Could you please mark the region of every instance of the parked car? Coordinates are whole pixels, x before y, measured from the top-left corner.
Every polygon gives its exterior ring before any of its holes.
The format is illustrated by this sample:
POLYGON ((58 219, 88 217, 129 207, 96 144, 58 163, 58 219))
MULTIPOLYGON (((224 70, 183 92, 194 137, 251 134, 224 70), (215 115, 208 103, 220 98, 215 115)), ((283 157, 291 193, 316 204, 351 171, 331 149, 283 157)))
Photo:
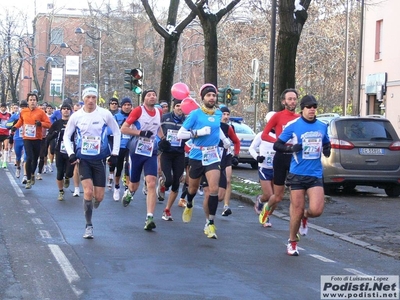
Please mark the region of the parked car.
POLYGON ((240 148, 240 152, 238 158, 240 163, 247 163, 251 165, 252 169, 257 169, 258 165, 257 161, 252 157, 249 151, 249 148, 252 142, 256 135, 252 129, 247 125, 243 122, 243 118, 239 117, 230 117, 230 122, 229 124, 233 126, 241 144, 240 148))
POLYGON ((398 197, 400 194, 400 140, 395 130, 389 120, 381 116, 351 117, 348 116, 344 117, 332 117, 328 124, 328 133, 330 137, 332 146, 331 154, 329 158, 322 157, 325 194, 329 194, 333 189, 341 187, 345 189, 354 189, 357 185, 370 186, 384 189, 386 193, 389 197, 398 197))

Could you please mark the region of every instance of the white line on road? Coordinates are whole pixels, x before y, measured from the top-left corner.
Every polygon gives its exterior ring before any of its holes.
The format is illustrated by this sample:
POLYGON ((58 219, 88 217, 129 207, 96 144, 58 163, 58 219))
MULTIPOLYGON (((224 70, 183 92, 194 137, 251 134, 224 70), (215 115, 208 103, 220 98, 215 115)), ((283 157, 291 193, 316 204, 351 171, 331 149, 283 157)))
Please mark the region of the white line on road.
POLYGON ((32 222, 37 225, 43 225, 43 223, 41 219, 39 218, 32 218, 32 222))
POLYGON ((350 273, 357 275, 368 276, 368 275, 359 271, 355 269, 349 268, 345 268, 344 270, 350 273))
POLYGON ((6 172, 8 178, 18 197, 25 197, 22 191, 18 185, 9 171, 6 172))
MULTIPOLYGON (((50 244, 48 245, 53 255, 57 261, 61 268, 69 283, 72 284, 72 283, 80 280, 79 276, 68 259, 58 245, 50 244)), ((75 294, 78 296, 82 294, 82 291, 72 286, 71 286, 75 294)))
POLYGON ((322 256, 314 254, 311 254, 309 255, 315 258, 324 262, 336 262, 332 260, 322 256))
POLYGON ((28 200, 24 199, 20 201, 22 202, 21 203, 25 205, 30 205, 30 202, 28 200))
POLYGON ((27 209, 27 212, 30 214, 35 214, 36 212, 32 207, 31 209, 27 209))
POLYGON ((50 231, 44 230, 39 230, 39 232, 42 238, 51 238, 51 236, 49 232, 50 231))

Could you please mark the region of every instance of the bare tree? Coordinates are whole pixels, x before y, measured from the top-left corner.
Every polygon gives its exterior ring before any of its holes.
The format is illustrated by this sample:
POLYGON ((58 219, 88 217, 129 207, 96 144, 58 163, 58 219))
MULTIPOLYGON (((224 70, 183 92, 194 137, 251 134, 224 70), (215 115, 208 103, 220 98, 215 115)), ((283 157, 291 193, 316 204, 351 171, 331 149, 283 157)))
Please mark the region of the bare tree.
POLYGON ((218 24, 222 18, 224 16, 232 10, 241 0, 235 0, 231 1, 228 5, 221 9, 216 13, 212 13, 210 9, 208 4, 208 0, 204 1, 199 1, 195 4, 190 0, 185 0, 186 3, 191 10, 196 13, 199 18, 201 25, 203 29, 204 37, 204 48, 205 53, 204 68, 204 78, 205 82, 214 84, 214 85, 218 86, 218 41, 217 28, 218 24))

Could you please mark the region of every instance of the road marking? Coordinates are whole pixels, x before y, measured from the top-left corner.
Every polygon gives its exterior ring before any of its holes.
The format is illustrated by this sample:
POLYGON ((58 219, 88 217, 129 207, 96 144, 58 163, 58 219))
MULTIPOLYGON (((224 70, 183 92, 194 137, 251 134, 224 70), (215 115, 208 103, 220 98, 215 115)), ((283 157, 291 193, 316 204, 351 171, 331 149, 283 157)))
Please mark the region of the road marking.
POLYGON ((31 209, 27 209, 27 212, 30 214, 35 214, 36 212, 32 207, 31 209))
POLYGON ((355 269, 349 268, 345 268, 344 270, 350 273, 357 275, 368 276, 368 275, 359 271, 355 269))
POLYGON ((43 225, 43 223, 41 219, 39 218, 32 218, 32 222, 37 225, 43 225))
POLYGON ((9 179, 10 182, 16 193, 18 197, 25 197, 25 196, 20 188, 9 171, 7 171, 6 174, 9 179))
POLYGON ((30 202, 28 200, 24 199, 25 200, 21 200, 21 203, 25 205, 30 205, 30 202))
POLYGON ((311 254, 309 255, 321 261, 326 262, 334 262, 332 263, 336 262, 332 260, 322 256, 314 254, 311 254))
POLYGON ((39 230, 39 232, 42 238, 51 238, 51 236, 49 232, 50 231, 44 230, 39 230))
MULTIPOLYGON (((79 276, 68 259, 58 245, 50 244, 48 246, 61 268, 69 283, 72 284, 72 283, 80 280, 79 276)), ((80 290, 72 286, 71 286, 74 292, 78 297, 80 295, 84 292, 80 290)))

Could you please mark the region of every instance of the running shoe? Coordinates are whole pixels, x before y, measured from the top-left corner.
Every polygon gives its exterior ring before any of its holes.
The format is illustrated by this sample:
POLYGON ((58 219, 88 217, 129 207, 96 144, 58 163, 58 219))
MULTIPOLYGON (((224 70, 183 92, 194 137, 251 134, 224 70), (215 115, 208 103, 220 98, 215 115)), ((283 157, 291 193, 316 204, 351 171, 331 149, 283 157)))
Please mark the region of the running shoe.
POLYGON ((7 168, 7 163, 5 160, 2 165, 2 168, 5 168, 3 169, 7 168))
POLYGON ((58 196, 58 200, 60 201, 63 201, 64 199, 64 191, 60 191, 58 196))
POLYGON ((142 191, 144 195, 147 195, 148 190, 147 189, 147 185, 145 181, 144 182, 143 186, 142 191))
POLYGON ((15 173, 16 177, 16 178, 20 178, 20 168, 17 168, 15 173))
POLYGON ((113 174, 109 174, 107 186, 109 190, 111 190, 113 182, 113 174))
POLYGON ((309 219, 304 217, 301 219, 299 231, 300 235, 304 236, 307 235, 308 231, 308 227, 307 222, 308 224, 307 219, 309 219))
POLYGON ((93 239, 94 235, 93 237, 93 226, 87 226, 85 229, 85 234, 84 232, 83 238, 88 239, 93 239))
POLYGON ((36 178, 38 180, 42 180, 42 176, 41 173, 37 173, 36 178))
POLYGON ((119 201, 120 199, 120 188, 116 188, 114 187, 113 197, 114 201, 119 201))
POLYGON ((198 189, 198 194, 202 196, 203 194, 204 196, 204 192, 203 187, 201 184, 198 189))
POLYGON ((182 219, 184 223, 187 223, 191 221, 193 209, 193 206, 189 208, 186 206, 184 209, 182 216, 182 219))
POLYGON ((45 164, 43 167, 42 173, 45 174, 47 173, 47 167, 45 164))
POLYGON ((291 256, 299 256, 299 253, 297 247, 297 243, 296 241, 292 241, 288 240, 287 249, 287 254, 291 256))
POLYGON ((32 175, 31 178, 31 185, 34 185, 35 183, 35 175, 32 175))
POLYGON ((173 221, 173 219, 169 209, 164 209, 162 217, 163 220, 168 221, 173 221))
POLYGON ((24 175, 22 180, 22 184, 26 184, 27 182, 27 177, 28 176, 24 175))
POLYGON ((80 192, 79 188, 75 188, 74 190, 73 197, 79 197, 80 196, 80 192))
POLYGON ((25 189, 31 189, 32 185, 32 184, 31 180, 27 180, 25 187, 25 189))
POLYGON ((272 227, 272 222, 271 224, 270 219, 268 216, 266 223, 262 225, 263 227, 267 228, 268 227, 272 227))
POLYGON ((162 176, 160 176, 158 180, 158 184, 157 189, 156 191, 157 195, 159 201, 164 201, 165 197, 165 190, 164 181, 162 176))
POLYGON ((269 208, 268 203, 265 203, 263 206, 263 207, 259 216, 259 222, 263 225, 269 221, 269 208))
POLYGON ((122 202, 122 203, 124 207, 127 207, 130 203, 132 199, 132 195, 130 191, 129 190, 128 188, 127 191, 126 189, 123 195, 122 202))
POLYGON ((148 231, 152 231, 151 230, 156 228, 156 226, 154 222, 153 217, 149 217, 149 215, 146 219, 146 220, 145 224, 144 229, 148 231))
POLYGON ((49 173, 52 172, 53 172, 52 166, 51 163, 47 165, 47 169, 49 173))
POLYGON ((68 188, 70 184, 70 179, 66 177, 64 179, 64 183, 63 184, 64 188, 68 188))
POLYGON ((227 206, 224 206, 223 213, 222 211, 222 216, 228 216, 232 214, 232 213, 231 209, 227 206))
POLYGON ((217 239, 216 230, 216 228, 214 224, 207 224, 207 226, 205 226, 204 230, 205 236, 206 234, 208 238, 213 239, 217 239))
POLYGON ((186 207, 187 202, 184 198, 180 198, 179 203, 178 201, 178 206, 181 207, 186 207))
POLYGON ((254 209, 257 215, 261 215, 260 214, 263 208, 263 203, 261 201, 261 195, 258 195, 256 199, 256 201, 254 205, 254 209))

